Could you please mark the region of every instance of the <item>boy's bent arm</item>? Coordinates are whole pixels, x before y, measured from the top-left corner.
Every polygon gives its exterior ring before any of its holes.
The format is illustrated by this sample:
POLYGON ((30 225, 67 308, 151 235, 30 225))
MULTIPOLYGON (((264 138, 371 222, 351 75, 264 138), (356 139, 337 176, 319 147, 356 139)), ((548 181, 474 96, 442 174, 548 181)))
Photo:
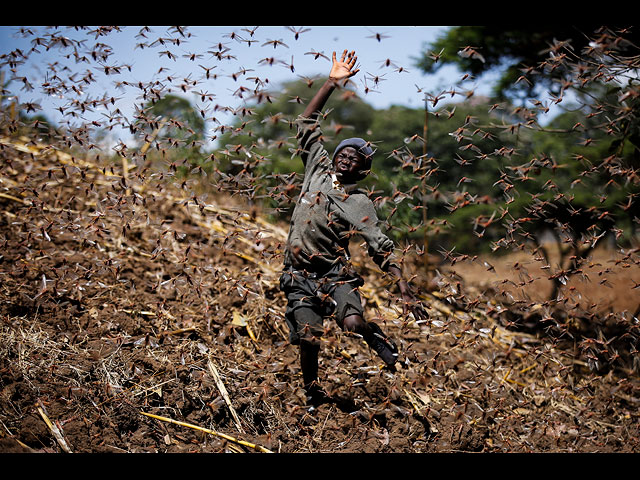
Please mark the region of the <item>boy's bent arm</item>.
POLYGON ((416 321, 419 320, 423 320, 428 318, 428 316, 414 295, 408 282, 404 278, 401 269, 395 265, 389 265, 388 272, 394 275, 397 280, 397 284, 401 294, 403 302, 403 311, 404 315, 408 315, 408 313, 412 313, 416 321))

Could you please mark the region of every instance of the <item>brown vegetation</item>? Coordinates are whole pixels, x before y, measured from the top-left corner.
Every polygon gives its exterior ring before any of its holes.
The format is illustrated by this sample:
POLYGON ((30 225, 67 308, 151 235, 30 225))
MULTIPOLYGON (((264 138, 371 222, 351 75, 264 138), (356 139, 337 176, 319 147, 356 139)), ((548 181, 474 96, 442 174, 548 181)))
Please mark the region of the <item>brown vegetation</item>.
POLYGON ((401 359, 396 373, 385 369, 364 343, 344 335, 337 326, 327 323, 321 355, 321 379, 336 401, 309 413, 303 399, 296 348, 288 344, 278 280, 285 231, 228 197, 197 199, 156 175, 135 174, 93 158, 79 158, 25 139, 5 138, 1 141, 0 194, 0 414, 2 451, 141 452, 433 452, 638 452, 640 394, 632 320, 617 332, 606 321, 632 317, 638 305, 637 286, 640 276, 633 252, 596 252, 586 277, 562 289, 564 312, 544 302, 548 279, 532 257, 493 259, 470 259, 440 266, 430 289, 419 259, 405 261, 431 317, 421 324, 403 317, 391 284, 360 254, 356 259, 365 279, 366 314, 384 325, 400 345, 401 359), (530 309, 520 311, 518 299, 524 287, 530 309), (597 332, 580 327, 585 317, 600 325, 597 332), (589 308, 596 302, 605 309, 589 308))

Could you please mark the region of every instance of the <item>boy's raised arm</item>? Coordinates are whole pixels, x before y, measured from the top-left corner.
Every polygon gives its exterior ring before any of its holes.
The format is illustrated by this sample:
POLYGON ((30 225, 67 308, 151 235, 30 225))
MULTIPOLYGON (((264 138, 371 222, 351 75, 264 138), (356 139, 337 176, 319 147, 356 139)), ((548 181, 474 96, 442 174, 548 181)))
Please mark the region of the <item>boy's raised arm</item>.
POLYGON ((337 59, 336 52, 333 52, 332 59, 333 64, 330 72, 329 77, 314 96, 305 109, 302 115, 307 118, 311 118, 317 116, 324 106, 330 95, 339 83, 355 75, 360 70, 355 68, 357 59, 355 55, 355 51, 349 52, 344 49, 339 62, 337 59))

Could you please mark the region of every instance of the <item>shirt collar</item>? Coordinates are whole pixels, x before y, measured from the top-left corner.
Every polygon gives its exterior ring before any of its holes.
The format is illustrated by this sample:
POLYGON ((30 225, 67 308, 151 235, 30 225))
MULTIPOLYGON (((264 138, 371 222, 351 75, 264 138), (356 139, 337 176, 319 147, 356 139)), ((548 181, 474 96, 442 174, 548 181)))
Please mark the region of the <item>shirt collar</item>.
POLYGON ((333 188, 343 191, 346 193, 350 193, 357 188, 357 184, 356 183, 344 184, 339 181, 335 173, 331 173, 333 188))

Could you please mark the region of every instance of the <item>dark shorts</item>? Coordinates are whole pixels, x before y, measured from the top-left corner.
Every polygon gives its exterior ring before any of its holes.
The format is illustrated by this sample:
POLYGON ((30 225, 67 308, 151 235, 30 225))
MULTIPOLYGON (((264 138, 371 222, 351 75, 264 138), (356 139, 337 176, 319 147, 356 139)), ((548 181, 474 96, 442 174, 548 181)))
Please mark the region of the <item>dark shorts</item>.
POLYGON ((343 266, 337 266, 322 275, 296 270, 290 267, 284 269, 280 279, 280 287, 287 297, 288 303, 285 313, 285 317, 290 333, 289 338, 291 343, 297 345, 302 340, 316 344, 324 332, 323 323, 324 318, 331 317, 342 327, 344 318, 353 314, 364 315, 362 301, 358 289, 364 282, 360 276, 352 272, 347 272, 343 266))

